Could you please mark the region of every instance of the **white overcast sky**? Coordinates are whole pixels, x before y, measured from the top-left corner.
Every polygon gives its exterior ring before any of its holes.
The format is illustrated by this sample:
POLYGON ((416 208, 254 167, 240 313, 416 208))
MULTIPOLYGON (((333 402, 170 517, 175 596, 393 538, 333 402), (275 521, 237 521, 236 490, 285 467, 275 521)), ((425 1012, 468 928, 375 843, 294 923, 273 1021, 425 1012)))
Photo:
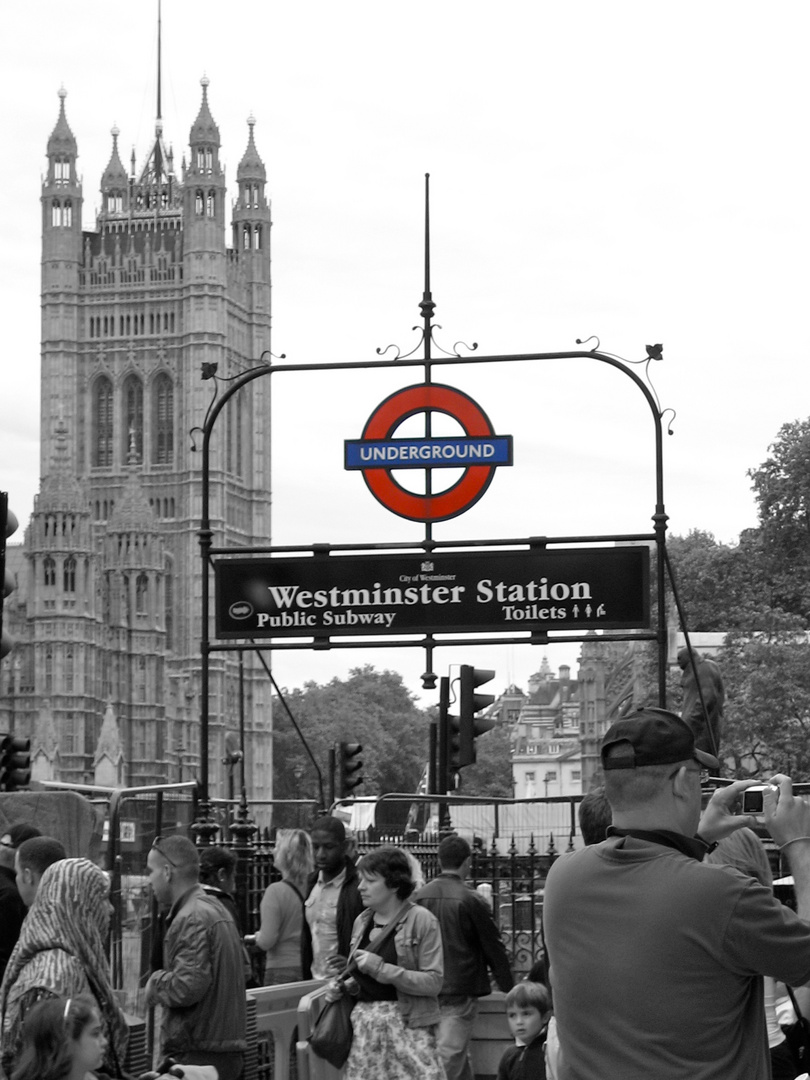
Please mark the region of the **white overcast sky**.
MULTIPOLYGON (((431 173, 432 283, 440 344, 478 341, 480 355, 563 350, 595 333, 604 351, 643 360, 646 343, 663 342, 665 359, 651 370, 662 407, 674 409, 673 436, 665 438, 665 497, 672 532, 702 528, 729 542, 757 519, 746 470, 762 462, 782 423, 809 415, 806 307, 808 291, 808 5, 804 3, 500 0, 267 2, 227 5, 209 0, 163 0, 163 116, 179 168, 207 74, 231 195, 252 112, 273 206, 273 349, 295 363, 375 359, 377 346, 414 347, 423 282, 423 176, 431 173)), ((5 349, 0 387, 0 484, 24 519, 38 487, 40 180, 63 86, 84 182, 84 225, 91 229, 115 123, 125 165, 134 144, 140 167, 155 128, 156 0, 136 6, 93 0, 28 0, 3 6, 0 66, 5 156, 2 172, 2 300, 5 349)), ((629 379, 592 360, 437 369, 433 375, 474 395, 499 433, 515 435, 515 466, 499 470, 488 493, 470 513, 435 529, 439 539, 647 531, 654 508, 652 423, 646 403, 629 379)), ((363 375, 274 377, 274 543, 418 541, 422 527, 397 519, 374 502, 358 475, 342 471, 342 439, 354 437, 383 396, 422 377, 414 370, 363 375)), ((361 661, 400 670, 415 691, 425 659, 411 649, 275 654, 274 671, 281 686, 340 675, 361 661)), ((525 647, 436 651, 435 670, 464 661, 498 669, 497 686, 537 671, 544 651, 525 647)), ((552 667, 575 660, 576 648, 546 649, 552 667)))

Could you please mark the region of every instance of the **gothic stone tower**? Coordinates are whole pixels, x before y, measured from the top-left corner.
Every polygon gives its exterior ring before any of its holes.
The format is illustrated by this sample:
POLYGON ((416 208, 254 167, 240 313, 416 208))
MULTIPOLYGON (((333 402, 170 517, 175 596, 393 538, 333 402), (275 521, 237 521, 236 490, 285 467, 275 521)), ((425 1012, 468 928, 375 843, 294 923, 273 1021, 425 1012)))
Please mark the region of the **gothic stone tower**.
MULTIPOLYGON (((203 78, 200 111, 189 132, 190 152, 178 175, 158 118, 154 140, 141 170, 123 165, 114 128, 110 161, 101 179, 101 206, 94 231, 82 231, 83 190, 77 171, 78 148, 61 97, 58 120, 47 146, 48 168, 42 187, 41 489, 25 539, 26 564, 15 615, 15 662, 9 665, 15 729, 36 739, 48 731, 47 768, 61 780, 84 782, 91 776, 103 721, 109 742, 113 724, 118 724, 125 782, 130 785, 191 778, 199 761, 199 702, 201 574, 197 533, 201 504, 201 466, 188 432, 203 422, 213 383, 201 381, 202 364, 214 364, 225 377, 250 367, 271 344, 270 212, 264 166, 256 149, 252 116, 230 221, 233 247, 226 245, 226 177, 220 157, 220 134, 208 104, 208 80, 203 78)), ((210 500, 215 546, 266 544, 270 535, 269 381, 258 380, 236 396, 219 419, 212 441, 210 500)), ((260 669, 247 657, 244 677, 248 790, 254 799, 272 796, 270 691, 260 669)), ((238 723, 238 669, 234 654, 211 657, 209 774, 212 796, 227 793, 222 761, 225 734, 238 723)))

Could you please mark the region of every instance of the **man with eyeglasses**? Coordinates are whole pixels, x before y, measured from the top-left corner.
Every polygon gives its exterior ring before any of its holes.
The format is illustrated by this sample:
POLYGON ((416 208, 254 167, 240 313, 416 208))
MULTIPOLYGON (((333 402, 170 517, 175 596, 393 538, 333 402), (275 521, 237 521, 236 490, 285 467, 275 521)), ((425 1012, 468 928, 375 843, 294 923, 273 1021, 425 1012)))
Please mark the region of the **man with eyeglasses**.
POLYGON ((799 915, 784 907, 764 885, 727 867, 702 865, 701 860, 718 840, 755 820, 732 812, 742 792, 757 781, 739 781, 716 790, 701 817, 701 772, 720 768, 717 759, 696 748, 692 728, 676 714, 649 706, 611 725, 601 747, 606 793, 614 818, 605 841, 559 858, 549 872, 544 897, 543 928, 560 1048, 559 1080, 651 1080, 759 1080, 770 1075, 764 1014, 762 975, 770 975, 793 986, 810 980, 810 806, 793 794, 790 779, 778 775, 765 795, 765 819, 774 841, 787 852, 794 875, 799 915))
POLYGON ((149 881, 158 904, 168 909, 163 947, 163 967, 150 976, 146 989, 146 1003, 163 1005, 161 1054, 186 1064, 216 1066, 220 1080, 237 1080, 243 1070, 243 1053, 246 1048, 246 1001, 241 940, 233 919, 219 901, 206 894, 199 882, 199 861, 197 849, 188 838, 177 835, 155 839, 147 859, 149 881))
POLYGON ((40 830, 34 826, 20 822, 7 829, 0 838, 0 981, 7 965, 9 958, 18 938, 27 909, 18 889, 16 880, 15 859, 17 849, 25 840, 42 835, 40 830))

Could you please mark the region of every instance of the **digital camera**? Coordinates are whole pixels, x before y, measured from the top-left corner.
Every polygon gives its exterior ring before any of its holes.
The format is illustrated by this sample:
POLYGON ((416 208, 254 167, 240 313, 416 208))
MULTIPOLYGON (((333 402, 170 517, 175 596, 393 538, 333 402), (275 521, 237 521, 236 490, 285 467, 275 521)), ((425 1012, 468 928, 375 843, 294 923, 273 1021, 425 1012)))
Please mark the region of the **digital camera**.
POLYGON ((764 811, 764 793, 769 790, 778 791, 778 788, 773 785, 765 784, 761 784, 747 788, 742 795, 742 813, 745 815, 762 816, 764 811))

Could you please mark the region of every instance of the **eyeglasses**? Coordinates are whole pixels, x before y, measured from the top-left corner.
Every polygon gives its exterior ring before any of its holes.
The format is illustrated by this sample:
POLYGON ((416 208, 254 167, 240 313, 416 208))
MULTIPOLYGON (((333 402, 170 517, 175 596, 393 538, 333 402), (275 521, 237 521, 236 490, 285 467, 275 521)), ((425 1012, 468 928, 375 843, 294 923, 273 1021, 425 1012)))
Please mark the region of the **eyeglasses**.
MULTIPOLYGON (((686 766, 684 767, 688 773, 698 774, 701 787, 708 782, 710 774, 708 769, 704 768, 693 768, 686 766)), ((669 779, 673 779, 677 775, 680 770, 680 767, 670 774, 669 779)))
POLYGON ((161 845, 161 837, 157 836, 153 841, 151 848, 156 851, 174 868, 178 868, 180 864, 177 863, 169 856, 161 845))
POLYGON ((16 846, 9 840, 5 838, 0 839, 0 846, 13 850, 16 850, 16 846))

